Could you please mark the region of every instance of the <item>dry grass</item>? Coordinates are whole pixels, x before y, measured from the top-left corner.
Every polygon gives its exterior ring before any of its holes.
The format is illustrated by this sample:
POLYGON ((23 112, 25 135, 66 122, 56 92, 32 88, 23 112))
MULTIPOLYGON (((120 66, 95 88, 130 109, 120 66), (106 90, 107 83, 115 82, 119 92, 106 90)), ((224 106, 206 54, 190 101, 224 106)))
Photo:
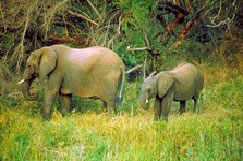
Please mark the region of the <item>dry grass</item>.
POLYGON ((242 109, 243 105, 241 100, 243 97, 243 76, 219 65, 212 67, 204 64, 199 67, 204 71, 205 75, 206 85, 204 91, 204 101, 200 105, 200 114, 192 114, 192 102, 187 103, 188 112, 181 116, 178 115, 178 105, 174 103, 169 122, 161 121, 157 122, 153 121, 153 108, 147 111, 137 108, 137 84, 130 84, 126 86, 126 94, 124 99, 124 103, 120 109, 120 114, 116 116, 111 116, 102 112, 97 114, 95 110, 82 113, 74 113, 68 117, 62 118, 59 112, 55 110, 50 121, 42 121, 38 112, 39 104, 36 102, 21 102, 14 104, 14 107, 7 107, 5 102, 0 100, 0 160, 123 160, 210 160, 240 160, 242 156, 242 109))

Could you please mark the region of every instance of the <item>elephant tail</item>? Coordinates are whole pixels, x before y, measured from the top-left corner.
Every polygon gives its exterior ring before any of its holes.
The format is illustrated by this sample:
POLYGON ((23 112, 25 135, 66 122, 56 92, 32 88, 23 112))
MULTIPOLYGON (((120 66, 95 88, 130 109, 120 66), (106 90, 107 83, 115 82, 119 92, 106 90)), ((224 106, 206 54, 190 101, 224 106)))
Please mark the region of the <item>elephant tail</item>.
POLYGON ((121 68, 121 76, 120 77, 118 89, 117 98, 116 104, 118 105, 121 104, 122 100, 123 91, 125 79, 125 68, 123 68, 125 67, 121 68))

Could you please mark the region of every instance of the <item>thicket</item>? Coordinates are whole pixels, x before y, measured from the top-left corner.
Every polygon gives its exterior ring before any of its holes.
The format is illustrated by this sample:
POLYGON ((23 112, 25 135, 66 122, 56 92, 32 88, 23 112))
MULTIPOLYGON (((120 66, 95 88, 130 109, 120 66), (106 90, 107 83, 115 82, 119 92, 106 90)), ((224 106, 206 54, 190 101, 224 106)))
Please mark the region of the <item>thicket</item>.
POLYGON ((0 4, 0 52, 1 64, 11 71, 22 71, 27 56, 35 49, 47 45, 62 43, 66 43, 72 46, 80 47, 84 47, 96 45, 105 46, 114 50, 122 57, 128 69, 138 64, 144 63, 145 59, 148 66, 147 73, 155 70, 159 70, 167 60, 166 59, 167 55, 175 54, 188 55, 192 57, 196 57, 200 63, 202 58, 214 53, 225 56, 233 55, 230 49, 233 45, 236 51, 241 51, 243 21, 242 8, 242 2, 237 0, 207 0, 203 1, 177 0, 162 1, 146 0, 103 0, 105 1, 96 0, 2 0, 0 4), (147 47, 147 50, 136 50, 140 47, 147 47), (225 49, 220 50, 222 43, 225 49), (230 42, 223 44, 226 40, 230 42), (126 49, 130 46, 130 50, 126 49))

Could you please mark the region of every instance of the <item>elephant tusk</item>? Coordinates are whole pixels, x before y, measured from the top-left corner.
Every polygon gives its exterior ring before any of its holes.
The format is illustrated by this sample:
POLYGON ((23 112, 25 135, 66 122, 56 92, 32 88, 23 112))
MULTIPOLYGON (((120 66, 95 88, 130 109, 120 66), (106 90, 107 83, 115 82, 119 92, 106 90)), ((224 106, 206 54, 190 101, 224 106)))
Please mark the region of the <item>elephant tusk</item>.
POLYGON ((149 101, 147 100, 149 99, 146 99, 146 103, 147 105, 149 101))
POLYGON ((25 82, 25 79, 23 79, 21 80, 16 84, 21 84, 25 82))

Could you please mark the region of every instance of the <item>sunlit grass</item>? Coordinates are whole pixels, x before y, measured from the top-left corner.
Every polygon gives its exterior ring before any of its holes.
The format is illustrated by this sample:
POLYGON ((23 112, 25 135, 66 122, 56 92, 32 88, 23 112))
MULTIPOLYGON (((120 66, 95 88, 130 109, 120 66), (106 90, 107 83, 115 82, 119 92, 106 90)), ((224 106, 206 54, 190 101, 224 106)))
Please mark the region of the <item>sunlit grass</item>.
MULTIPOLYGON (((141 84, 127 84, 125 92, 124 102, 120 108, 118 116, 112 116, 105 113, 100 109, 100 103, 93 103, 91 108, 88 103, 81 102, 83 108, 80 112, 76 112, 64 118, 55 109, 51 121, 45 121, 41 120, 39 110, 40 102, 25 102, 22 100, 5 98, 0 101, 0 160, 112 160, 116 161, 131 160, 214 160, 241 160, 242 154, 243 133, 242 126, 243 116, 242 118, 243 79, 242 75, 236 74, 226 68, 209 68, 205 65, 199 66, 205 72, 205 88, 203 92, 203 100, 199 103, 200 111, 198 115, 192 112, 193 103, 188 101, 187 108, 187 112, 181 116, 178 115, 178 104, 174 102, 170 116, 169 122, 161 121, 153 122, 153 110, 152 106, 148 111, 139 108, 137 100, 139 93, 138 88, 141 84)), ((77 99, 75 106, 79 106, 77 99)))

